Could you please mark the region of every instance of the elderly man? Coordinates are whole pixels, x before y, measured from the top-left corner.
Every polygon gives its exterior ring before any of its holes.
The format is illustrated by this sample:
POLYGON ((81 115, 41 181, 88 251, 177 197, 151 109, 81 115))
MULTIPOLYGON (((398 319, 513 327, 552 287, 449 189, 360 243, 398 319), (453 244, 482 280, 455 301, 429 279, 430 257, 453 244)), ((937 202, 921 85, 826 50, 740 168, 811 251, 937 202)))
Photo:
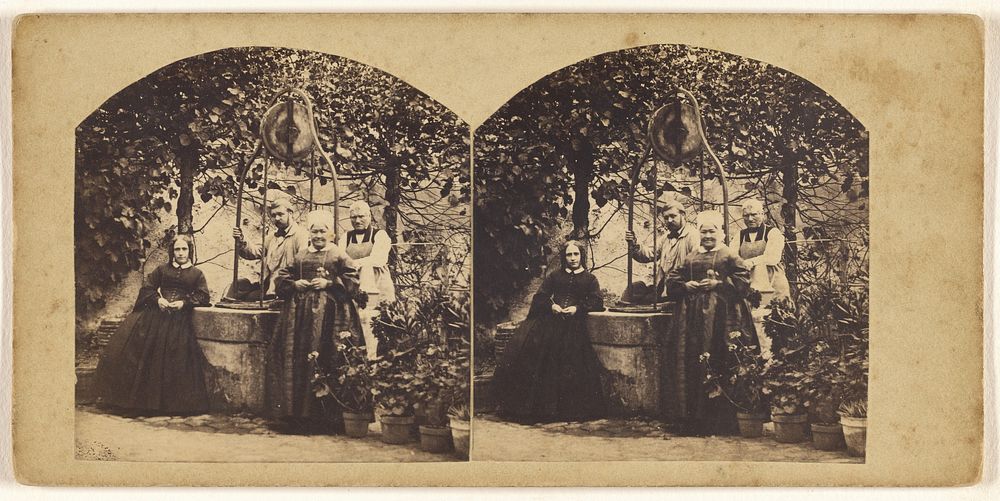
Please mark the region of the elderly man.
MULTIPOLYGON (((276 295, 273 278, 276 272, 292 263, 298 252, 306 248, 309 242, 309 235, 297 225, 293 218, 294 208, 290 195, 280 190, 268 190, 267 197, 269 201, 268 212, 275 227, 275 232, 265 235, 263 247, 245 240, 242 229, 238 227, 233 228, 233 237, 238 240, 237 250, 241 258, 253 260, 264 259, 264 272, 261 279, 264 284, 265 297, 276 295)), ((250 300, 259 299, 260 289, 259 283, 255 287, 243 278, 238 286, 239 291, 232 291, 227 295, 235 299, 250 300)))
POLYGON ((372 320, 378 316, 378 306, 382 303, 395 301, 395 289, 388 266, 388 260, 391 247, 391 241, 388 233, 373 226, 370 206, 365 201, 357 201, 350 206, 349 213, 352 228, 340 242, 340 246, 354 262, 360 273, 360 290, 368 294, 368 301, 364 309, 359 312, 369 356, 375 358, 377 351, 377 341, 372 331, 372 320))
POLYGON ((742 204, 742 213, 746 228, 740 232, 739 253, 747 267, 751 269, 751 278, 750 287, 762 294, 761 304, 765 305, 772 299, 788 298, 789 286, 781 261, 785 240, 784 236, 780 229, 766 224, 763 202, 756 199, 749 199, 742 204))
POLYGON ((658 268, 658 275, 656 287, 650 291, 643 283, 635 284, 623 294, 623 301, 634 303, 651 303, 655 297, 658 300, 666 294, 665 281, 670 272, 679 266, 687 256, 699 247, 699 233, 686 219, 686 211, 682 203, 675 198, 661 197, 659 201, 659 215, 666 227, 666 234, 660 238, 654 256, 653 249, 638 245, 634 232, 627 231, 625 237, 632 258, 644 264, 655 260, 658 268))

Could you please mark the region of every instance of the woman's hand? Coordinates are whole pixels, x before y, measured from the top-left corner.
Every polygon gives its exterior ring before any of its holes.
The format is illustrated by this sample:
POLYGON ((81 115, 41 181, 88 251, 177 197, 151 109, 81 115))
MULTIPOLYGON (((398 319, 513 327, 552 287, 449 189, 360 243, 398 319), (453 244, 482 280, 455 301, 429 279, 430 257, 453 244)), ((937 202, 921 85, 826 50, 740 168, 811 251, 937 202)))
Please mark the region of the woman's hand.
POLYGON ((568 315, 572 315, 576 314, 578 310, 576 306, 570 306, 562 310, 568 315))
POLYGON ((164 298, 160 296, 157 300, 157 304, 160 310, 164 311, 170 309, 171 309, 171 303, 164 298))
POLYGON ((552 312, 556 314, 560 314, 564 313, 564 310, 557 304, 553 303, 551 307, 552 312))
POLYGON ((322 278, 315 278, 309 282, 311 287, 315 290, 323 290, 329 287, 333 283, 330 280, 322 278))
POLYGON ((714 290, 717 286, 721 284, 720 280, 708 278, 709 279, 705 279, 701 282, 703 290, 714 290))
POLYGON ((703 289, 703 282, 695 281, 689 281, 684 283, 685 289, 690 292, 695 292, 699 291, 703 289))
POLYGON ((179 300, 171 302, 168 305, 169 309, 177 311, 181 310, 184 306, 184 304, 185 304, 183 300, 179 300))
POLYGON ((311 286, 311 282, 304 279, 294 280, 294 286, 296 291, 301 292, 308 290, 311 286))

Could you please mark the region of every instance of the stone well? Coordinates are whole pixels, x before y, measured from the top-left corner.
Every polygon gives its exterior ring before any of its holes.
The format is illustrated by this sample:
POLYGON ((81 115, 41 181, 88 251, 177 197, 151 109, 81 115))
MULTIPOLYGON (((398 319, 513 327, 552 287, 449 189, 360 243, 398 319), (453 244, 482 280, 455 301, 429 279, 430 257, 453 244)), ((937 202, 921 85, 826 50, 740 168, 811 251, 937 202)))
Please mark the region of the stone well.
POLYGON ((244 310, 209 307, 194 308, 193 317, 194 333, 207 360, 206 380, 210 393, 210 410, 221 412, 248 412, 260 414, 265 411, 265 379, 268 345, 280 312, 265 310, 244 310))
POLYGON ((587 319, 587 329, 593 348, 602 367, 601 375, 602 389, 608 405, 608 415, 613 416, 633 416, 640 415, 654 417, 661 416, 666 408, 661 389, 662 374, 665 363, 663 349, 669 334, 672 313, 629 313, 608 311, 589 313, 587 319))

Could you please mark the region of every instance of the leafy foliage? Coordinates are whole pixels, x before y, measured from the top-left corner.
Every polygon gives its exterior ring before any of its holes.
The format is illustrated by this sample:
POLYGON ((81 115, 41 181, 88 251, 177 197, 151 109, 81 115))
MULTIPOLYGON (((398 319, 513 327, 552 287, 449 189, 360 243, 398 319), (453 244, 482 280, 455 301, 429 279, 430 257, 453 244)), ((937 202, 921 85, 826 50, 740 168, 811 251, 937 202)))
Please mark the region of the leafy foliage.
POLYGON ((391 416, 413 416, 416 402, 413 390, 414 380, 417 364, 417 347, 404 350, 393 349, 371 364, 372 390, 375 405, 391 416))
MULTIPOLYGON (((701 202, 697 188, 699 172, 706 172, 706 183, 715 182, 714 165, 704 154, 681 166, 659 165, 656 179, 649 170, 639 177, 639 186, 632 186, 628 172, 641 160, 646 144, 645 127, 653 112, 680 86, 692 92, 700 102, 707 138, 730 176, 733 203, 754 195, 782 208, 787 234, 795 235, 796 224, 843 229, 843 235, 867 217, 863 200, 868 193, 867 132, 851 114, 822 90, 794 74, 768 64, 717 51, 678 45, 653 45, 603 54, 556 71, 517 94, 476 131, 476 242, 475 274, 478 278, 476 318, 492 324, 503 319, 513 295, 539 274, 551 254, 550 239, 561 224, 571 219, 575 238, 597 237, 602 227, 589 225, 590 198, 599 208, 609 204, 620 211, 630 192, 637 189, 639 201, 647 200, 654 187, 688 196, 692 205, 701 202)), ((791 245, 786 261, 797 260, 798 249, 791 245)), ((709 207, 722 201, 704 200, 709 207)))
POLYGON ((772 341, 772 357, 765 368, 763 393, 769 397, 773 414, 798 414, 806 411, 811 403, 802 385, 802 380, 809 364, 809 342, 806 331, 798 313, 792 303, 786 299, 771 303, 772 311, 765 319, 765 329, 772 341))
POLYGON ((406 294, 400 295, 396 302, 383 305, 373 331, 380 341, 388 346, 405 349, 420 343, 432 342, 453 347, 467 346, 469 342, 470 303, 468 292, 464 290, 452 290, 440 283, 438 286, 429 285, 425 288, 408 290, 406 294))
MULTIPOLYGON (((158 244, 158 235, 150 235, 150 228, 167 214, 176 213, 178 224, 167 232, 198 233, 206 222, 193 222, 194 202, 232 208, 235 201, 237 172, 247 167, 245 201, 257 203, 266 187, 282 189, 304 203, 309 195, 301 187, 307 173, 304 164, 286 165, 273 160, 268 186, 263 186, 265 159, 246 166, 256 141, 260 118, 276 91, 289 86, 301 87, 312 97, 320 142, 331 157, 348 188, 344 202, 373 193, 385 193, 390 237, 400 239, 397 222, 432 233, 468 232, 467 205, 470 199, 467 125, 443 106, 402 81, 377 69, 348 59, 316 52, 271 47, 242 47, 201 54, 164 67, 114 95, 77 127, 75 226, 78 313, 102 307, 106 290, 142 265, 149 249, 158 244)), ((332 177, 320 170, 318 184, 327 185, 332 177)))
POLYGON ((757 413, 765 409, 767 400, 763 392, 765 381, 764 375, 765 365, 759 346, 747 344, 740 332, 732 332, 728 344, 729 348, 727 360, 718 363, 724 367, 714 367, 709 353, 703 353, 699 361, 706 366, 706 378, 705 385, 708 389, 710 398, 725 398, 743 413, 757 413))
POLYGON ((416 370, 411 387, 417 408, 422 408, 429 424, 439 426, 446 424, 448 410, 453 406, 469 405, 469 395, 470 363, 467 350, 452 350, 432 344, 419 351, 416 370))
POLYGON ((455 284, 455 261, 450 251, 435 250, 410 252, 405 261, 401 261, 400 268, 412 270, 410 277, 419 277, 418 287, 402 287, 396 302, 382 305, 374 326, 374 333, 387 352, 373 364, 373 391, 377 405, 393 415, 411 415, 420 408, 433 424, 443 424, 449 405, 468 403, 470 368, 469 354, 470 312, 469 290, 455 284))
POLYGON ((765 327, 772 338, 773 357, 767 364, 765 372, 765 392, 770 396, 773 410, 779 413, 798 413, 810 408, 814 422, 836 422, 835 410, 845 401, 866 402, 869 360, 868 288, 866 283, 859 287, 836 283, 814 285, 804 290, 797 306, 786 300, 772 304, 772 312, 765 320, 765 327))
POLYGON ((470 406, 466 403, 454 405, 448 410, 448 416, 452 419, 467 421, 471 421, 471 411, 470 406))
POLYGON ((854 401, 849 401, 842 403, 838 410, 838 413, 843 416, 855 418, 867 418, 867 401, 863 400, 856 400, 854 401))
POLYGON ((371 369, 367 355, 366 347, 353 344, 351 332, 344 332, 334 338, 334 345, 337 353, 332 358, 337 361, 328 369, 319 365, 319 354, 315 352, 309 356, 314 372, 312 380, 313 390, 317 398, 333 399, 343 408, 356 413, 370 412, 372 408, 372 386, 371 369))

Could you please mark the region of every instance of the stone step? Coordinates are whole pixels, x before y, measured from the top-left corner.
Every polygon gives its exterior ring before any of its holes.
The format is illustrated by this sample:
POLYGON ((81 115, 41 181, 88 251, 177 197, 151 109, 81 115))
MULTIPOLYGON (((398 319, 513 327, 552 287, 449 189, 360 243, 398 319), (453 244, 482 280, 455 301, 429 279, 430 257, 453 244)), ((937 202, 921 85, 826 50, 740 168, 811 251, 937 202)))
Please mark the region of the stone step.
POLYGON ((490 412, 494 411, 497 405, 494 392, 493 378, 493 374, 484 374, 475 376, 474 381, 474 412, 478 413, 485 412, 490 412))
POLYGON ((508 343, 511 339, 519 323, 520 322, 505 322, 497 325, 494 335, 494 356, 497 361, 502 359, 508 343))
POLYGON ((93 403, 96 397, 93 385, 93 376, 98 360, 97 354, 109 343, 110 339, 120 326, 125 316, 117 316, 103 319, 91 337, 91 348, 82 353, 77 353, 76 366, 76 383, 75 392, 77 404, 86 404, 93 403))
POLYGON ((93 382, 93 377, 96 367, 82 366, 76 368, 76 385, 75 390, 76 404, 90 404, 96 402, 96 394, 93 382))
POLYGON ((124 319, 123 317, 115 317, 113 318, 103 319, 94 333, 92 339, 92 344, 102 348, 108 344, 112 335, 118 330, 124 319))

